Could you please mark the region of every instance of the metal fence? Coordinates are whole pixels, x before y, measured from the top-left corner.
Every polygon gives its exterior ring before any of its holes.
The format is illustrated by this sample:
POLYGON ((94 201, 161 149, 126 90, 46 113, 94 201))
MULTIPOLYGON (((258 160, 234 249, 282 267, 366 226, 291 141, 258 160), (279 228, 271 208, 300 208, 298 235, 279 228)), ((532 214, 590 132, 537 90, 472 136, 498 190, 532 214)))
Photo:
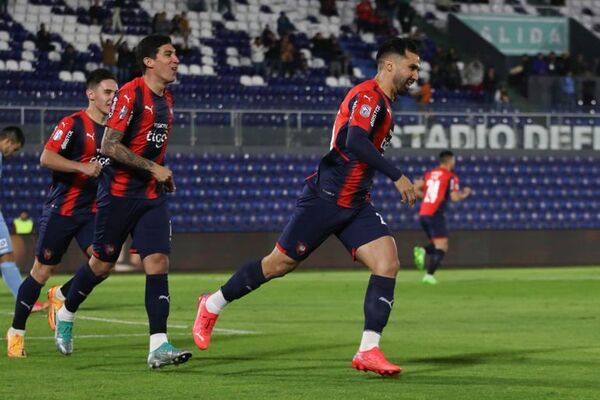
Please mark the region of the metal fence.
MULTIPOLYGON (((419 112, 394 112, 395 125, 392 143, 392 147, 415 148, 505 149, 566 150, 600 150, 600 116, 592 114, 567 114, 476 112, 419 112)), ((334 111, 296 110, 236 110, 214 109, 178 109, 174 116, 174 125, 169 140, 169 144, 195 147, 208 146, 257 146, 280 147, 326 146, 330 143, 333 124, 336 115, 334 111)), ((45 142, 60 119, 78 110, 66 107, 0 106, 0 120, 3 125, 18 124, 25 128, 27 143, 32 144, 41 144, 45 142)))

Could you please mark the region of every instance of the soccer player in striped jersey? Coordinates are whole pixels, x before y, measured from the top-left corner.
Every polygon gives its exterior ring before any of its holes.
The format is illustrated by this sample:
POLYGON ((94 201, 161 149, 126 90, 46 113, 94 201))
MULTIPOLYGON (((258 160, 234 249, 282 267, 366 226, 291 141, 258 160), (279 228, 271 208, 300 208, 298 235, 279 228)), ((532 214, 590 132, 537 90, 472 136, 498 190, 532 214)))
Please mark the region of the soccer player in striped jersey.
MULTIPOLYGON (((41 165, 53 171, 53 181, 50 193, 39 221, 39 235, 36 247, 36 257, 30 273, 19 288, 12 325, 7 334, 7 353, 9 357, 19 358, 26 357, 25 346, 25 326, 33 305, 37 300, 44 285, 58 266, 71 241, 75 238, 80 248, 90 258, 92 254, 92 244, 96 206, 96 194, 98 179, 103 166, 109 162, 108 158, 100 155, 99 150, 104 131, 104 123, 117 88, 116 79, 110 71, 101 69, 90 72, 86 82, 86 95, 88 99, 88 107, 62 119, 57 125, 45 146, 40 159, 41 165)), ((50 288, 48 295, 50 304, 48 318, 49 326, 54 329, 55 313, 62 304, 72 283, 72 279, 61 286, 50 288)))
POLYGON ((415 197, 412 183, 403 173, 382 156, 391 139, 393 124, 391 102, 417 80, 420 62, 416 46, 412 41, 394 38, 381 45, 377 55, 378 72, 374 79, 368 80, 351 89, 341 104, 334 125, 330 151, 321 160, 317 172, 308 178, 293 215, 271 253, 265 257, 242 266, 217 293, 200 296, 193 334, 196 345, 203 350, 208 348, 213 327, 220 313, 227 304, 246 295, 271 279, 283 276, 293 270, 331 235, 336 235, 355 259, 369 268, 371 272, 364 303, 365 322, 360 346, 352 361, 352 366, 359 370, 371 371, 384 375, 400 374, 401 368, 387 360, 379 347, 379 340, 390 315, 394 300, 394 289, 399 263, 396 244, 387 225, 370 201, 370 191, 376 171, 380 171, 391 180, 400 194, 403 202, 414 205, 415 197))
POLYGON ((415 189, 417 196, 422 199, 419 214, 420 223, 430 242, 427 246, 413 248, 415 264, 419 270, 425 269, 426 254, 429 258, 426 275, 422 279, 422 283, 433 285, 437 284, 437 279, 433 276, 448 250, 448 231, 446 225, 445 212, 448 200, 455 202, 463 201, 470 196, 471 190, 468 186, 461 190, 458 177, 454 172, 456 161, 454 155, 451 151, 446 150, 439 154, 439 166, 425 174, 424 179, 415 182, 415 189))
POLYGON ((58 351, 66 355, 71 354, 73 350, 72 330, 75 313, 94 288, 106 278, 115 265, 127 236, 131 234, 136 250, 140 254, 146 274, 146 289, 145 302, 149 323, 149 354, 146 362, 152 368, 187 362, 192 352, 177 349, 167 339, 167 322, 170 304, 168 277, 171 229, 166 194, 175 190, 171 170, 163 165, 169 136, 173 123, 173 96, 167 86, 175 80, 179 60, 168 36, 150 35, 141 40, 137 47, 138 62, 143 69, 143 75, 125 84, 116 94, 109 115, 101 147, 102 154, 111 157, 111 162, 105 170, 98 187, 93 256, 76 273, 64 304, 57 313, 56 322, 55 341, 58 351))

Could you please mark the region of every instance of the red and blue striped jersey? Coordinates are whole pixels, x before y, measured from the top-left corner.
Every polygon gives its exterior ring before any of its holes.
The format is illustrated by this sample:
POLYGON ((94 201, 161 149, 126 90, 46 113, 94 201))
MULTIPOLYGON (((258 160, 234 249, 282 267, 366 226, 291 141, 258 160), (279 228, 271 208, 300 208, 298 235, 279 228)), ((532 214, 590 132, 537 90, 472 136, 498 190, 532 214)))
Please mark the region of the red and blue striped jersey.
MULTIPOLYGON (((97 160, 106 165, 108 159, 100 156, 99 149, 104 132, 104 126, 93 121, 86 112, 82 110, 64 118, 59 122, 45 146, 45 150, 57 153, 67 159, 83 163, 97 160)), ((98 179, 90 177, 80 173, 70 173, 53 171, 53 181, 49 198, 46 204, 51 207, 52 211, 64 216, 69 216, 96 212, 96 196, 98 179)))
POLYGON ((460 190, 459 179, 455 173, 444 168, 438 167, 426 173, 424 177, 424 197, 420 209, 419 215, 424 216, 432 216, 439 213, 443 214, 446 208, 448 199, 451 192, 456 192, 460 190))
MULTIPOLYGON (((167 144, 173 121, 173 98, 170 90, 166 89, 162 97, 156 94, 145 84, 143 77, 138 77, 124 85, 115 95, 107 123, 107 127, 124 133, 121 143, 137 155, 163 165, 167 144)), ((164 189, 148 171, 133 168, 113 160, 103 175, 100 187, 114 196, 121 197, 154 199, 164 195, 164 189)))
POLYGON ((359 160, 345 145, 349 128, 356 126, 368 133, 370 141, 383 154, 392 137, 393 124, 392 113, 390 102, 375 80, 368 80, 351 89, 341 104, 334 124, 330 151, 321 160, 317 172, 307 178, 307 184, 317 190, 321 197, 335 201, 339 206, 349 208, 357 207, 370 201, 370 191, 373 184, 375 169, 370 167, 364 162, 359 160))

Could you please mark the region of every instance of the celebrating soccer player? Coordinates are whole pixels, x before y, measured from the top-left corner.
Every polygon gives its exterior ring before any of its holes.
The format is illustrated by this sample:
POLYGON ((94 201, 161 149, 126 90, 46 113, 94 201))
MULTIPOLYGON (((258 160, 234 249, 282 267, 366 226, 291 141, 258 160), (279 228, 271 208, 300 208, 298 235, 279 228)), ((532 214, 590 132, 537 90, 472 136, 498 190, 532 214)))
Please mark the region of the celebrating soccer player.
POLYGON ((105 169, 98 187, 93 256, 77 271, 64 304, 56 314, 55 340, 57 348, 62 354, 69 355, 73 350, 73 340, 72 331, 75 314, 79 307, 97 285, 107 277, 117 260, 126 237, 131 233, 135 246, 141 257, 146 274, 145 304, 149 321, 150 343, 148 365, 153 368, 186 362, 191 356, 191 352, 178 350, 168 341, 167 329, 170 301, 168 282, 170 243, 170 220, 165 193, 175 191, 171 170, 164 166, 164 158, 173 121, 173 97, 167 86, 175 80, 179 62, 169 36, 152 35, 144 38, 137 46, 138 61, 143 69, 143 76, 134 79, 123 86, 115 96, 106 125, 106 129, 101 146, 101 153, 111 158, 111 163, 105 169))
POLYGON ((426 247, 414 247, 414 258, 416 267, 420 270, 425 269, 425 263, 426 255, 430 256, 426 274, 421 281, 427 284, 437 284, 437 279, 433 276, 448 250, 448 234, 445 217, 445 212, 448 198, 454 202, 464 201, 471 193, 471 189, 467 186, 461 191, 459 187, 459 180, 453 171, 456 163, 454 155, 451 151, 444 151, 439 154, 439 166, 425 174, 424 179, 415 182, 415 189, 418 197, 423 199, 419 212, 421 225, 430 241, 426 247))
POLYGON ((371 272, 364 303, 365 324, 360 346, 352 362, 354 368, 389 375, 400 373, 402 368, 387 361, 379 346, 380 337, 387 323, 394 301, 394 289, 399 263, 396 245, 387 225, 370 201, 370 192, 375 172, 380 171, 393 182, 403 201, 412 206, 416 199, 411 181, 381 155, 390 142, 393 125, 391 103, 419 78, 420 61, 415 43, 394 37, 383 44, 377 54, 378 72, 374 79, 366 81, 351 89, 341 104, 334 125, 330 151, 322 159, 316 173, 308 177, 294 213, 271 253, 265 257, 245 264, 214 294, 200 296, 198 310, 193 329, 193 337, 197 346, 203 350, 208 348, 213 328, 218 316, 227 304, 246 295, 271 279, 283 276, 294 269, 330 235, 336 235, 355 259, 367 266, 371 272))
MULTIPOLYGON (((116 78, 108 70, 98 69, 90 73, 86 82, 86 95, 88 99, 88 107, 64 118, 59 122, 49 139, 40 158, 41 165, 53 171, 53 183, 49 198, 45 205, 40 221, 39 235, 36 247, 36 258, 30 273, 20 286, 15 305, 15 311, 12 325, 7 334, 7 353, 9 357, 27 357, 24 346, 25 326, 33 305, 38 299, 42 288, 59 264, 71 241, 75 237, 83 252, 91 257, 96 201, 97 178, 101 172, 102 164, 109 161, 98 153, 104 131, 104 123, 117 88, 116 78)), ((48 319, 51 328, 54 329, 56 311, 60 308, 71 285, 72 279, 63 285, 51 288, 48 293, 50 304, 48 319)))

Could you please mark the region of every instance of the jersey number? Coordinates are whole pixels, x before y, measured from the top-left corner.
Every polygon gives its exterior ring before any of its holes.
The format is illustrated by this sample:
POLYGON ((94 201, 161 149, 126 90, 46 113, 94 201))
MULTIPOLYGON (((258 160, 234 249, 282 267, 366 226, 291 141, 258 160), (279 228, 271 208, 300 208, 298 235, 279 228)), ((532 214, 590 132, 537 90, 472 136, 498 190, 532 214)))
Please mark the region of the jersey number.
POLYGON ((426 185, 427 189, 424 198, 424 203, 435 203, 438 197, 441 181, 437 180, 436 180, 431 179, 427 180, 426 185))

